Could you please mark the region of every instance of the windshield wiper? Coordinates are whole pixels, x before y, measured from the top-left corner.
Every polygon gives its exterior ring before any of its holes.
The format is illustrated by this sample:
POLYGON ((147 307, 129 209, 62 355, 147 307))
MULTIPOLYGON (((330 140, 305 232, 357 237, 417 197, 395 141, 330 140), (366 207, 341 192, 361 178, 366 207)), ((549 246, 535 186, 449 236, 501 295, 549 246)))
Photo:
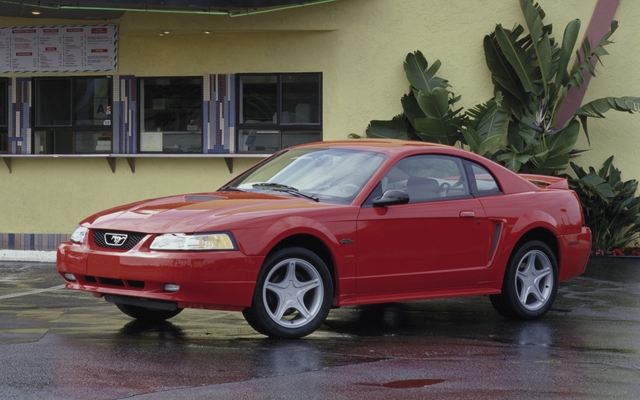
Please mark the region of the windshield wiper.
POLYGON ((300 192, 297 188, 282 184, 270 182, 264 182, 262 183, 256 183, 251 186, 255 188, 281 191, 294 195, 312 200, 318 202, 319 200, 317 197, 307 194, 300 192))
POLYGON ((234 191, 245 192, 245 190, 239 188, 234 186, 227 186, 220 188, 219 191, 234 191))

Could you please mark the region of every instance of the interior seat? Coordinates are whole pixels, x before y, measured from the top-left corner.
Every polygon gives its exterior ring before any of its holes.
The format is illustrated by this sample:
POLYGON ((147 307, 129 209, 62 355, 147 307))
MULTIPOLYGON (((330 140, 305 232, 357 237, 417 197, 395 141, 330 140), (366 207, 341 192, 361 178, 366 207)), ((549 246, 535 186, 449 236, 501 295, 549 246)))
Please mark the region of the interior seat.
POLYGON ((407 180, 407 192, 412 203, 415 202, 423 201, 434 198, 440 197, 440 186, 437 180, 430 178, 412 177, 407 180))

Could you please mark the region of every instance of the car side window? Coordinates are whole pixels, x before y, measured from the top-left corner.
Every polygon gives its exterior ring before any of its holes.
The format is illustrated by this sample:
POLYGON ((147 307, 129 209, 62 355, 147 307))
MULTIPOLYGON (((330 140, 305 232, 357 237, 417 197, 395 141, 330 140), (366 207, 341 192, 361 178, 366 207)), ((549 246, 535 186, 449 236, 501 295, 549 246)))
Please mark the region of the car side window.
POLYGON ((483 196, 502 193, 500 188, 497 182, 491 173, 481 165, 468 161, 468 165, 470 166, 470 171, 472 178, 473 193, 476 195, 483 196))
POLYGON ((382 193, 391 189, 403 190, 409 194, 410 203, 457 198, 470 195, 462 160, 456 157, 435 155, 420 155, 408 157, 398 162, 382 179, 380 183, 382 193))

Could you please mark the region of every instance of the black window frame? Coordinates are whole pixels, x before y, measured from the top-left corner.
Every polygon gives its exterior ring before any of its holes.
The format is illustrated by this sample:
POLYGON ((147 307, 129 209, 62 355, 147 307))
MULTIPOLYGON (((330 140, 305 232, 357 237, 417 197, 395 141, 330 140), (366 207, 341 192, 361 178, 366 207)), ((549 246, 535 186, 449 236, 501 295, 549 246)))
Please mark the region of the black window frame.
MULTIPOLYGON (((179 154, 202 154, 204 149, 204 132, 203 125, 205 112, 204 105, 204 88, 205 81, 203 76, 193 76, 154 76, 136 77, 136 86, 138 102, 137 113, 138 111, 138 122, 136 127, 138 134, 137 152, 140 154, 176 154, 176 152, 166 151, 164 148, 160 151, 151 151, 142 149, 142 137, 143 133, 154 132, 144 130, 145 119, 144 102, 142 86, 145 79, 200 79, 200 91, 198 99, 200 114, 200 119, 197 124, 200 128, 195 131, 200 137, 200 150, 192 152, 183 152, 179 154)), ((188 130, 184 131, 160 131, 164 134, 173 135, 186 134, 188 130)))
POLYGON ((260 154, 273 153, 287 147, 283 145, 283 136, 294 133, 319 135, 319 139, 314 141, 323 141, 323 74, 320 72, 289 72, 287 73, 250 73, 236 74, 236 124, 235 141, 237 153, 255 153, 260 154), (302 123, 283 122, 283 77, 290 76, 301 76, 304 75, 312 75, 318 78, 317 116, 318 122, 300 122, 302 123), (266 76, 264 77, 275 76, 277 79, 277 86, 276 123, 250 123, 242 122, 243 100, 242 77, 252 77, 266 76), (252 150, 248 150, 242 149, 244 142, 241 138, 241 132, 248 131, 277 132, 278 138, 278 148, 265 150, 260 149, 252 150))
POLYGON ((104 154, 112 153, 113 147, 114 128, 112 111, 113 103, 113 76, 109 75, 93 75, 89 76, 72 76, 38 77, 33 77, 32 94, 33 113, 31 117, 32 129, 32 154, 104 154), (77 107, 78 103, 74 97, 76 93, 76 89, 79 85, 78 81, 89 79, 107 79, 107 92, 106 97, 107 101, 105 112, 106 118, 102 121, 109 121, 108 124, 99 125, 78 123, 77 107), (40 107, 40 97, 38 94, 39 83, 52 80, 68 81, 69 87, 69 123, 55 124, 39 123, 40 107), (79 151, 76 147, 76 139, 78 135, 87 134, 109 134, 109 149, 86 151, 79 151), (51 153, 46 151, 42 152, 36 148, 36 136, 42 132, 45 132, 47 139, 51 139, 53 147, 51 153), (56 145, 58 135, 71 135, 71 151, 57 151, 56 145))

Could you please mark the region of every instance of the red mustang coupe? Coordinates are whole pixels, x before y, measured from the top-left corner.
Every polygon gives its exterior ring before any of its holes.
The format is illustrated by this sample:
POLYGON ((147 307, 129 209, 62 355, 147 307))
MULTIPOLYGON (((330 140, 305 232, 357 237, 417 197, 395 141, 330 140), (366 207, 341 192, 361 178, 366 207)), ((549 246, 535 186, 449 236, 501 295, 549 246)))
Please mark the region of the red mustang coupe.
POLYGON ((84 290, 115 304, 122 312, 134 318, 158 321, 173 317, 185 308, 197 308, 240 311, 255 330, 270 337, 299 338, 318 330, 332 307, 462 296, 488 295, 494 308, 506 318, 535 319, 545 315, 555 298, 559 282, 583 273, 590 251, 591 233, 584 225, 578 198, 562 178, 516 174, 476 154, 450 147, 411 141, 375 140, 351 140, 310 144, 284 149, 248 170, 215 192, 182 195, 143 201, 100 212, 80 222, 70 241, 59 245, 56 265, 68 288, 84 290))

